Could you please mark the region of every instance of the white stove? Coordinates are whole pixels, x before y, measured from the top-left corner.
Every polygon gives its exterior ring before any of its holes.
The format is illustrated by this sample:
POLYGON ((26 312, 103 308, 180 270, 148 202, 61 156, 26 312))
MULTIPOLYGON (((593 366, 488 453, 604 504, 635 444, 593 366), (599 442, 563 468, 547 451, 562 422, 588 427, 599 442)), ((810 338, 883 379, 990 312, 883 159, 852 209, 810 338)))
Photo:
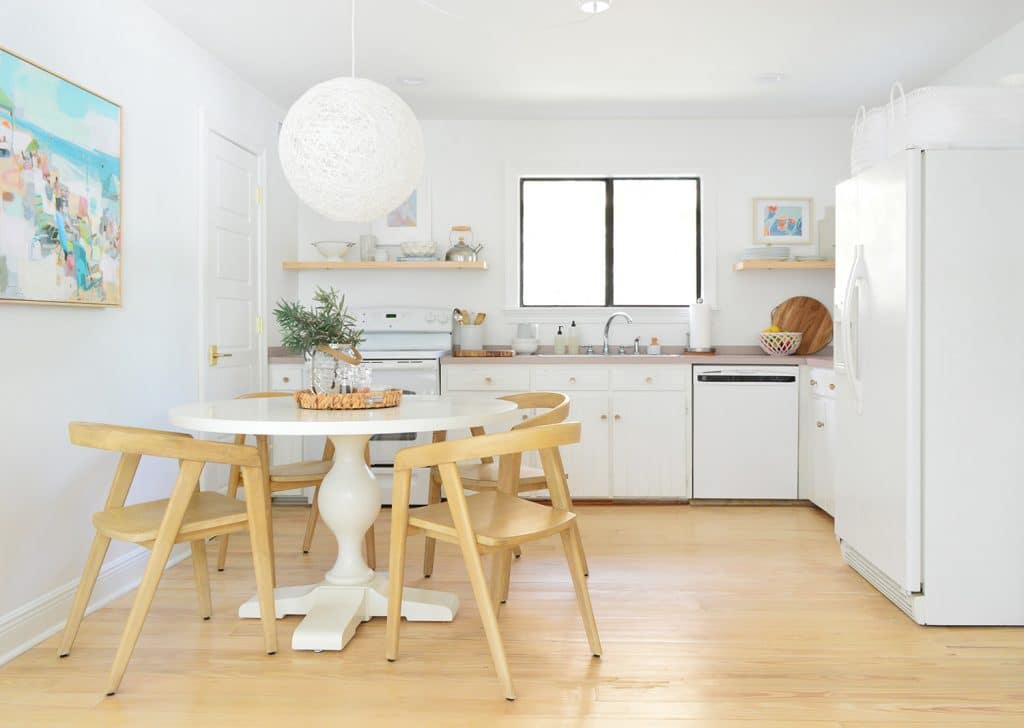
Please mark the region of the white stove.
MULTIPOLYGON (((350 310, 356 319, 356 326, 364 331, 364 341, 360 348, 364 362, 372 369, 372 384, 374 388, 396 387, 402 389, 405 394, 440 395, 440 359, 451 351, 453 322, 451 309, 408 307, 375 307, 350 310)), ((402 448, 432 442, 432 433, 404 433, 391 435, 377 435, 370 441, 371 466, 381 483, 382 502, 390 504, 394 456, 402 448)), ((413 473, 412 502, 418 504, 426 503, 427 475, 425 471, 413 473)))

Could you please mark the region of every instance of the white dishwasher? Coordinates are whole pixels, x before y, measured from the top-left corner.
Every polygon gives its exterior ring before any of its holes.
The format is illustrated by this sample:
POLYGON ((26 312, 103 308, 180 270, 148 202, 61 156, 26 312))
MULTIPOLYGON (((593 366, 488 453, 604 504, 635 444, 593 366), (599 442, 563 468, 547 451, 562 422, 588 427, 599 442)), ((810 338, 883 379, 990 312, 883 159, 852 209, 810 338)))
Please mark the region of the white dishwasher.
POLYGON ((796 499, 798 495, 798 478, 799 366, 727 366, 695 365, 693 369, 693 499, 796 499))

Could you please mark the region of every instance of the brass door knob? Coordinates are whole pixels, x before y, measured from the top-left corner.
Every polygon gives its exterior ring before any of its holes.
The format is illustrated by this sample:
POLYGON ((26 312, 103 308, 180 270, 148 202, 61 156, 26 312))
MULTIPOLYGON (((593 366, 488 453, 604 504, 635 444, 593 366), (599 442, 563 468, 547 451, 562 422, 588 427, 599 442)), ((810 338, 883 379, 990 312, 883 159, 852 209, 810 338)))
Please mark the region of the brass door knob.
POLYGON ((216 366, 219 359, 233 356, 233 354, 227 353, 219 353, 217 345, 210 345, 209 350, 209 355, 208 360, 209 366, 216 366))

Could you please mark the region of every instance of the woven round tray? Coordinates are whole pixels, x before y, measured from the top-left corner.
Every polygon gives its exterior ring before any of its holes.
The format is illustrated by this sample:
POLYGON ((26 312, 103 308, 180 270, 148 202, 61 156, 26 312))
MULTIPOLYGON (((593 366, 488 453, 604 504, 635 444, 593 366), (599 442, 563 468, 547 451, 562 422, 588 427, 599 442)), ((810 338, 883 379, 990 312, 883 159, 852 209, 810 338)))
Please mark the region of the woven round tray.
POLYGON ((294 393, 295 400, 300 408, 322 410, 354 410, 395 407, 399 404, 402 396, 402 389, 388 389, 380 391, 360 392, 340 394, 317 394, 308 390, 302 390, 294 393))

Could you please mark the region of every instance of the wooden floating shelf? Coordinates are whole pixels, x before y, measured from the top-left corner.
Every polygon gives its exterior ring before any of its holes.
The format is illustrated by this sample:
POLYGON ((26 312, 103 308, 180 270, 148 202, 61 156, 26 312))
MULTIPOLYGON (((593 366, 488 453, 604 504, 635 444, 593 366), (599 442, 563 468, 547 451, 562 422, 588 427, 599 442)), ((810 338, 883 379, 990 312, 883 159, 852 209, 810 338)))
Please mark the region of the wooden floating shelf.
POLYGON ((826 270, 835 268, 835 260, 812 260, 802 261, 780 260, 746 260, 735 263, 734 271, 753 270, 826 270))
POLYGON ((285 261, 281 266, 286 270, 358 270, 362 269, 385 270, 396 270, 400 269, 409 270, 419 269, 440 270, 487 270, 487 261, 410 261, 406 262, 394 261, 379 262, 375 261, 365 261, 325 260, 323 261, 285 261))

